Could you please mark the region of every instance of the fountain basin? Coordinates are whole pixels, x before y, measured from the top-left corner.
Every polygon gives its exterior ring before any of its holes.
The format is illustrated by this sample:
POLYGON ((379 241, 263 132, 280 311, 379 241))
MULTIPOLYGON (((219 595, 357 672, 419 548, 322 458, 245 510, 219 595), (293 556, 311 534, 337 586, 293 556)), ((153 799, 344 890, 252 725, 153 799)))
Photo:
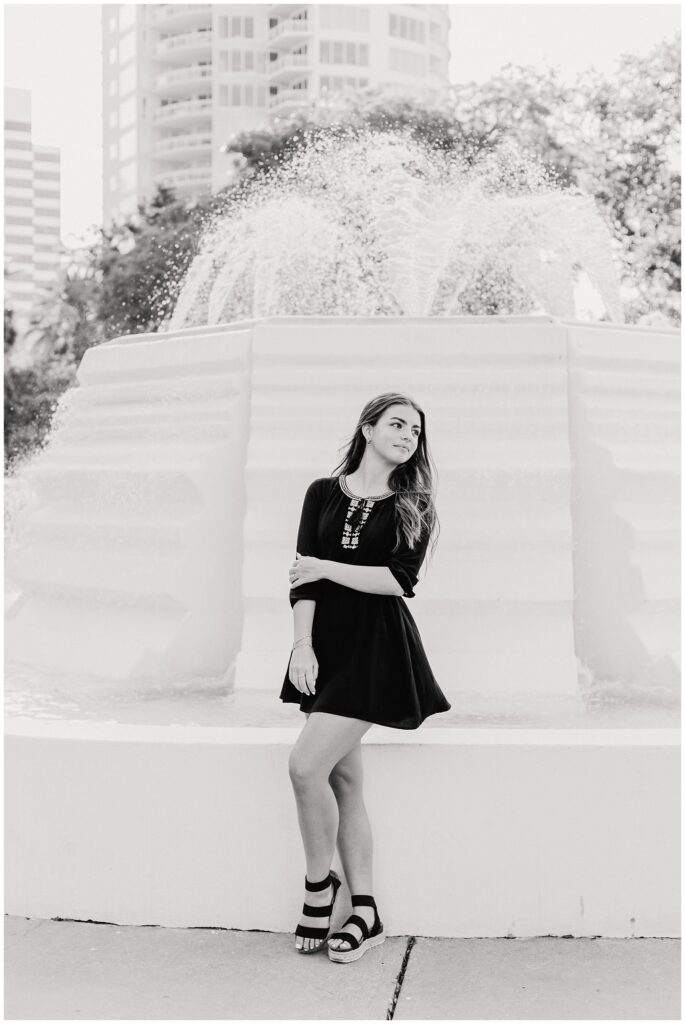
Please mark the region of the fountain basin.
POLYGON ((291 641, 287 575, 304 487, 336 465, 338 446, 372 393, 405 389, 424 405, 439 472, 438 508, 443 526, 438 553, 410 606, 451 711, 412 735, 374 726, 365 739, 368 801, 375 837, 377 891, 390 934, 471 935, 677 935, 679 783, 678 331, 580 323, 544 317, 291 317, 120 339, 85 354, 75 412, 35 466, 39 503, 9 567, 6 851, 8 913, 129 923, 293 930, 301 905, 304 864, 286 762, 303 716, 277 702, 291 641), (58 711, 39 695, 51 687, 67 702, 58 711), (156 687, 166 706, 156 718, 147 695, 156 687), (424 876, 426 834, 431 836, 430 872, 424 876))

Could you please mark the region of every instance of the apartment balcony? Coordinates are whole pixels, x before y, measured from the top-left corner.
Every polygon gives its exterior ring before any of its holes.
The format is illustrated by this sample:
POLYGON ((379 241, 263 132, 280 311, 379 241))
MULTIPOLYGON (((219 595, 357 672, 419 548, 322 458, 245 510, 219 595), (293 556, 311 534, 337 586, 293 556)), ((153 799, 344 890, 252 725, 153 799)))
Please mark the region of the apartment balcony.
POLYGON ((198 120, 211 121, 212 113, 212 99, 196 99, 170 103, 155 110, 153 114, 153 123, 158 126, 181 126, 185 124, 195 124, 198 120))
POLYGON ((163 4, 154 6, 151 21, 157 28, 172 29, 195 28, 201 26, 211 26, 212 14, 212 4, 163 4))
POLYGON ((276 50, 280 49, 289 50, 294 45, 307 39, 312 35, 312 29, 306 19, 285 19, 269 30, 268 41, 270 47, 276 50))
POLYGON ((154 55, 157 59, 172 62, 188 63, 194 59, 198 60, 204 57, 211 56, 212 44, 212 33, 211 28, 201 28, 194 31, 168 37, 157 42, 154 48, 154 55))
POLYGON ((192 65, 164 72, 156 76, 155 85, 156 91, 168 94, 182 93, 188 89, 200 85, 211 85, 212 77, 212 65, 192 65))
POLYGON ((158 140, 154 144, 154 156, 158 159, 181 161, 200 155, 211 153, 212 137, 210 133, 194 132, 181 135, 173 136, 158 140))
POLYGON ((162 184, 180 190, 190 189, 195 191, 203 189, 211 189, 211 164, 205 166, 180 168, 176 170, 161 171, 155 175, 155 183, 162 184))
POLYGON ((269 80, 274 83, 287 81, 301 77, 303 72, 310 71, 312 66, 312 58, 307 54, 284 54, 274 61, 267 65, 267 72, 269 80))
POLYGON ((301 89, 287 89, 278 91, 278 94, 270 96, 268 100, 268 106, 271 113, 279 115, 286 114, 290 112, 307 106, 310 101, 310 95, 309 90, 301 89))

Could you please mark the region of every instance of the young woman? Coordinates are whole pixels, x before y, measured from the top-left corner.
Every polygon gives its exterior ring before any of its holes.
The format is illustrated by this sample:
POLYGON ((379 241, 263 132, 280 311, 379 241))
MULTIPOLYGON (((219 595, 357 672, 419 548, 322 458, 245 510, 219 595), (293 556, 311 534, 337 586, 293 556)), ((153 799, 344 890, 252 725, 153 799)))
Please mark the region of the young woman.
POLYGON ((296 950, 310 954, 327 945, 329 958, 337 962, 354 961, 385 938, 373 895, 371 830, 362 795, 361 737, 374 723, 398 729, 416 729, 426 717, 451 709, 431 671, 416 624, 402 597, 412 598, 431 535, 438 524, 433 497, 433 479, 424 412, 410 397, 390 392, 371 400, 363 409, 344 458, 331 476, 314 480, 306 490, 297 539, 296 559, 289 570, 295 639, 279 699, 299 703, 307 721, 290 755, 289 769, 306 857, 306 900, 296 932, 296 950), (336 841, 355 910, 340 931, 328 937, 328 927, 341 880, 330 868, 336 841))

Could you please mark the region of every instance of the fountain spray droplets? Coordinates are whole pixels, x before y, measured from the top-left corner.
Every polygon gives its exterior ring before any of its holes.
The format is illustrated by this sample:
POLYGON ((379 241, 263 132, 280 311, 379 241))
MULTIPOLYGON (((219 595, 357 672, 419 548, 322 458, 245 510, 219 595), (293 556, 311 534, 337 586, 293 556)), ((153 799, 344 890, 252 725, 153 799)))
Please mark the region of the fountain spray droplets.
POLYGON ((563 190, 540 163, 522 154, 511 141, 470 164, 456 154, 437 151, 396 130, 378 134, 366 130, 351 137, 319 136, 281 167, 237 190, 211 225, 190 268, 168 328, 173 329, 275 315, 404 315, 413 316, 543 312, 569 318, 576 316, 575 290, 580 272, 591 282, 609 319, 623 321, 618 278, 612 255, 613 238, 590 198, 563 190))

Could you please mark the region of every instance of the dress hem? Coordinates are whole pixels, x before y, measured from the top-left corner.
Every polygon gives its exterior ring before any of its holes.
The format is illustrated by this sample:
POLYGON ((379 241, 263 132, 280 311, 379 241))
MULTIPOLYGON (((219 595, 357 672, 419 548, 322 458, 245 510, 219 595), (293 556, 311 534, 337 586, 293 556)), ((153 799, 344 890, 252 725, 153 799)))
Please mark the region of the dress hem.
MULTIPOLYGON (((305 709, 300 704, 300 710, 304 713, 312 713, 317 711, 325 713, 353 719, 366 722, 371 725, 375 724, 382 727, 398 729, 404 731, 413 731, 417 729, 430 717, 435 714, 440 714, 445 712, 451 710, 451 705, 443 709, 430 712, 422 718, 417 724, 403 725, 389 723, 367 718, 362 718, 349 712, 330 708, 317 708, 305 709)), ((284 703, 298 704, 298 700, 285 698, 281 696, 279 699, 284 703)))

